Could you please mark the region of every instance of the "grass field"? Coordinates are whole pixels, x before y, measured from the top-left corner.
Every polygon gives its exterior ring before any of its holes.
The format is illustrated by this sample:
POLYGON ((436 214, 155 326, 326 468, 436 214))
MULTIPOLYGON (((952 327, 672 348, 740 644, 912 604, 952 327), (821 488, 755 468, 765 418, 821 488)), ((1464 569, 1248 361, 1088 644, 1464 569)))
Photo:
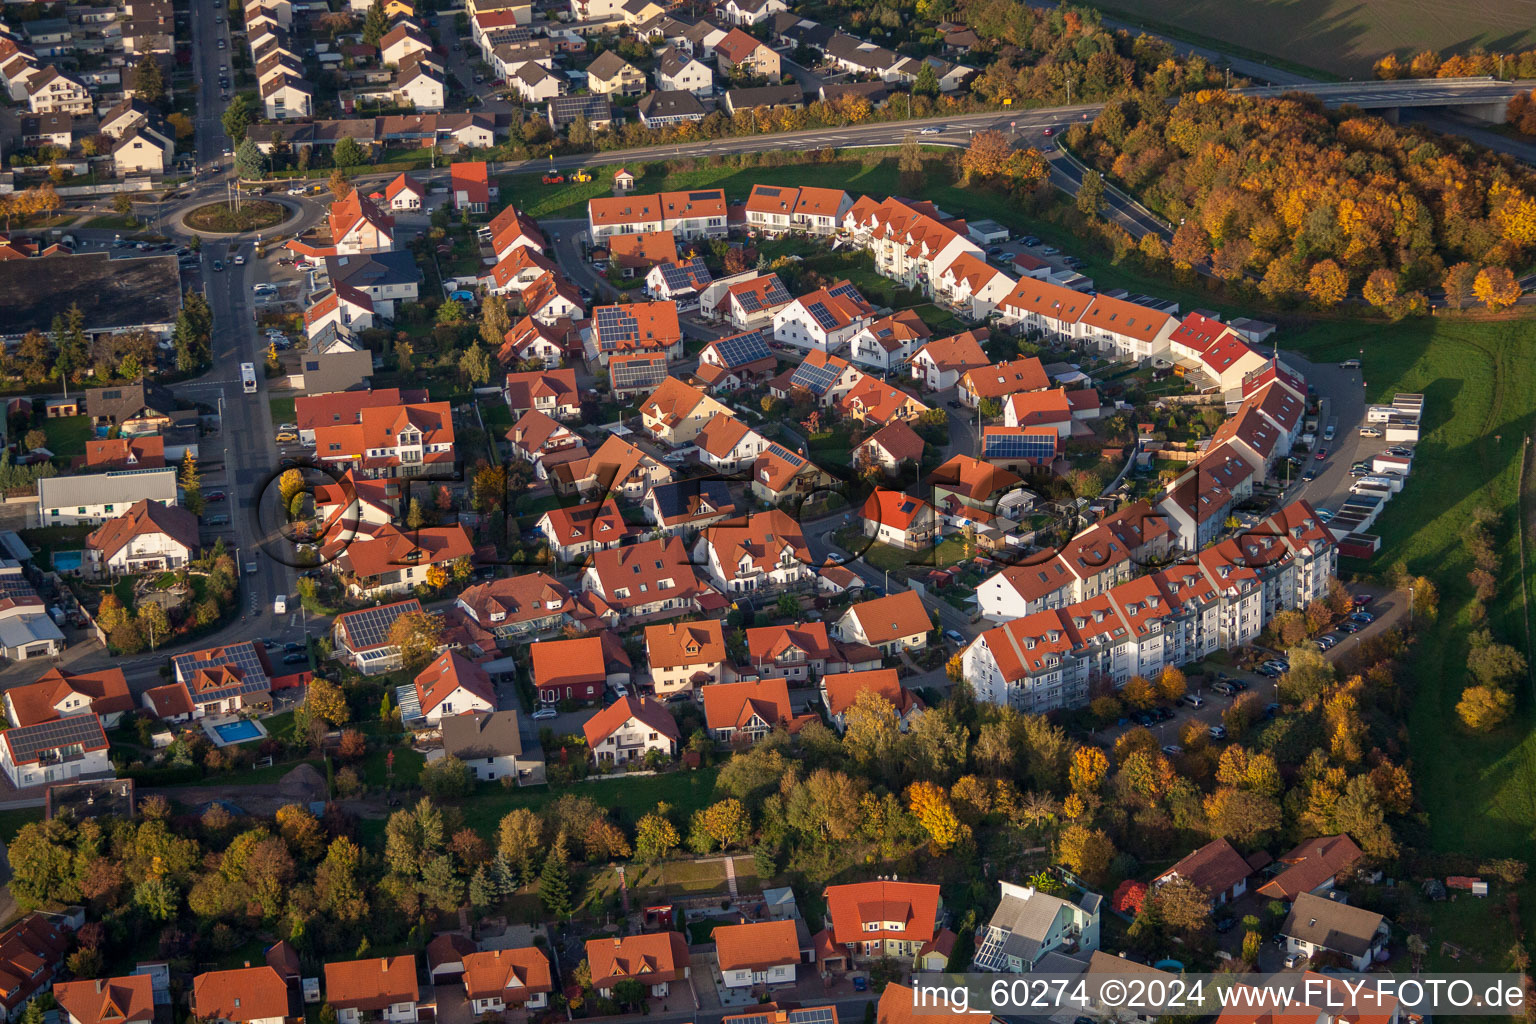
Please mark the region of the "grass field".
POLYGON ((1344 358, 1364 346, 1369 400, 1381 401, 1402 390, 1426 395, 1426 430, 1417 448, 1413 478, 1377 523, 1383 551, 1367 568, 1345 561, 1344 571, 1363 568, 1385 574, 1397 560, 1434 581, 1440 591, 1440 618, 1419 640, 1413 656, 1414 698, 1407 719, 1416 787, 1427 814, 1432 848, 1483 855, 1525 856, 1536 833, 1536 713, 1528 686, 1514 721, 1492 736, 1470 737, 1459 728, 1454 709, 1466 680, 1470 560, 1459 535, 1470 511, 1484 505, 1503 513, 1503 568, 1498 598, 1490 605, 1488 625, 1496 635, 1529 652, 1521 598, 1516 502, 1523 436, 1530 434, 1536 402, 1536 321, 1490 323, 1415 321, 1389 327, 1341 324, 1320 325, 1284 344, 1323 359, 1344 358))
POLYGON ((63 458, 82 457, 86 454, 86 442, 94 437, 92 425, 88 416, 78 416, 46 419, 43 423, 43 428, 48 438, 48 448, 55 456, 63 458))
POLYGON ((1468 0, 1454 4, 1426 4, 1410 0, 1256 0, 1238 5, 1210 0, 1113 0, 1108 4, 1094 4, 1110 15, 1193 42, 1225 43, 1245 56, 1273 55, 1296 69, 1317 68, 1336 76, 1369 77, 1373 63, 1387 53, 1410 54, 1425 49, 1467 51, 1479 46, 1491 52, 1536 48, 1536 23, 1529 10, 1502 0, 1468 0))

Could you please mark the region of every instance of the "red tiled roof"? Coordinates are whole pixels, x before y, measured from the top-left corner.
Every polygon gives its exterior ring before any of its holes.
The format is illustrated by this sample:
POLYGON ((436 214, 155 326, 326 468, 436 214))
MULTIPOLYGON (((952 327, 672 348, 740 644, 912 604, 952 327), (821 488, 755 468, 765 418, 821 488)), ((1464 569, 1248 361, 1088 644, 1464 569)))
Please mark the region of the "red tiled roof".
POLYGON ((552 969, 547 955, 537 947, 517 948, 468 953, 463 956, 465 994, 469 999, 500 998, 507 1003, 522 1003, 534 994, 551 992, 553 988, 552 969))
POLYGON ((790 723, 792 713, 786 682, 782 677, 753 681, 744 681, 706 685, 701 689, 707 725, 710 730, 746 728, 755 715, 770 729, 790 723))
POLYGON ((290 1005, 288 986, 272 966, 264 966, 202 973, 194 978, 191 1005, 192 1013, 200 1019, 232 1021, 236 1024, 268 1018, 282 1018, 289 1015, 290 1005))
POLYGON ((387 957, 324 964, 326 1002, 336 1009, 353 1008, 364 1011, 378 1011, 396 1003, 415 1002, 419 999, 415 956, 410 954, 387 957))
MULTIPOLYGON (((686 940, 680 932, 670 931, 633 935, 621 938, 603 938, 586 941, 586 950, 593 988, 606 989, 625 979, 634 978, 649 986, 682 979, 683 970, 690 962, 686 940)), ((623 701, 612 707, 622 707, 623 701)))
POLYGON ((824 894, 834 940, 841 946, 873 940, 931 942, 937 931, 937 916, 939 904, 939 885, 892 881, 867 882, 829 886, 824 894), (865 924, 880 924, 878 929, 866 930, 865 924))
POLYGON ((601 639, 595 635, 569 639, 540 641, 529 645, 533 678, 537 688, 548 688, 570 684, 601 683, 606 679, 606 664, 601 639))
POLYGON ((4 693, 13 713, 12 726, 28 726, 58 719, 57 704, 73 693, 88 698, 89 710, 101 716, 130 710, 135 706, 123 672, 116 667, 92 672, 68 673, 53 667, 34 683, 11 688, 4 693))
POLYGON ((147 974, 101 979, 55 983, 53 995, 70 1020, 85 1024, 128 1024, 139 1021, 152 1021, 155 1014, 151 977, 147 974))
POLYGON ((162 535, 181 545, 190 553, 196 551, 201 541, 197 517, 179 506, 169 506, 143 498, 131 506, 125 513, 107 521, 86 537, 85 546, 89 549, 100 552, 103 560, 109 560, 136 537, 162 535))
POLYGON ((440 655, 416 676, 414 682, 422 713, 429 713, 445 699, 461 688, 494 709, 497 703, 495 690, 486 671, 456 651, 447 651, 440 655))
MULTIPOLYGON (((744 970, 762 971, 775 966, 797 964, 799 960, 799 947, 794 920, 781 919, 735 925, 716 926, 712 934, 721 971, 744 970)), ((718 687, 706 688, 706 705, 709 691, 718 687)))
MULTIPOLYGON (((604 740, 631 719, 635 719, 657 732, 668 737, 675 742, 681 737, 675 720, 664 704, 654 700, 627 695, 588 719, 583 728, 589 748, 595 748, 604 740)), ((598 966, 594 961, 592 965, 593 983, 597 988, 598 966)), ((676 937, 680 938, 679 932, 668 933, 676 937)))

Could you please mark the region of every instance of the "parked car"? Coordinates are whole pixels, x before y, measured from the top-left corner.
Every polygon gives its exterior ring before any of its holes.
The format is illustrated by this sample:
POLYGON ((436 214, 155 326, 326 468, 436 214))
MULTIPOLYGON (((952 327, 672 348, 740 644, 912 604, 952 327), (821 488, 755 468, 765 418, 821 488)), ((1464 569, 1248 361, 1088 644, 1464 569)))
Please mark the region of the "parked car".
POLYGON ((1313 641, 1321 651, 1326 651, 1336 646, 1339 638, 1333 634, 1327 634, 1317 638, 1313 641))
POLYGON ((226 515, 219 514, 204 517, 204 524, 208 526, 221 526, 230 524, 230 516, 226 515))
POLYGON ((945 629, 942 634, 944 638, 958 645, 964 645, 966 642, 964 635, 953 629, 945 629))
POLYGON ((285 655, 282 660, 284 664, 292 664, 307 663, 309 660, 309 654, 302 652, 296 652, 285 655))
POLYGON ((1035 236, 1028 236, 1023 239, 1023 245, 1030 247, 1039 246, 1041 243, 1039 238, 1035 236))
POLYGON ((1375 617, 1372 613, 1361 610, 1355 612, 1348 616, 1349 620, 1357 622, 1361 624, 1368 624, 1374 621, 1375 617))
POLYGON ((1261 717, 1265 720, 1273 719, 1281 710, 1281 705, 1278 703, 1271 703, 1267 704, 1261 717))
POLYGON ((1361 630, 1363 626, 1356 622, 1346 620, 1338 625, 1337 629, 1340 633, 1351 635, 1361 630))
POLYGON ((557 709, 553 707, 544 707, 532 713, 531 718, 534 720, 547 720, 557 717, 559 713, 557 709))
POLYGON ((1169 756, 1178 756, 1184 753, 1183 747, 1176 744, 1169 744, 1162 747, 1162 751, 1169 756))
POLYGON ((287 195, 292 196, 302 196, 305 194, 306 190, 304 186, 299 186, 287 190, 287 195))
POLYGON ((1168 721, 1175 718, 1175 713, 1172 708, 1165 706, 1159 706, 1151 709, 1151 713, 1156 721, 1168 721))
POLYGON ((1183 704, 1195 709, 1198 709, 1204 706, 1205 702, 1203 698, 1196 694, 1186 694, 1180 699, 1183 704))
POLYGON ((1232 696, 1237 692, 1232 687, 1230 683, 1226 681, 1217 681, 1211 685, 1210 689, 1224 696, 1232 696))
POLYGON ((292 443, 298 441, 298 435, 290 431, 282 431, 276 434, 275 441, 280 444, 287 443, 292 443))
POLYGON ((1377 428, 1368 426, 1364 426, 1358 429, 1359 437, 1372 438, 1378 438, 1383 436, 1383 432, 1377 428))
POLYGON ((204 497, 205 502, 212 503, 221 502, 225 500, 226 496, 224 492, 215 490, 207 493, 204 497))
POLYGON ((1372 604, 1374 599, 1370 594, 1353 594, 1353 604, 1356 609, 1362 609, 1367 607, 1372 604))
POLYGON ((1216 930, 1220 933, 1225 933, 1231 931, 1237 924, 1237 918, 1230 916, 1226 916, 1218 919, 1215 923, 1216 930))

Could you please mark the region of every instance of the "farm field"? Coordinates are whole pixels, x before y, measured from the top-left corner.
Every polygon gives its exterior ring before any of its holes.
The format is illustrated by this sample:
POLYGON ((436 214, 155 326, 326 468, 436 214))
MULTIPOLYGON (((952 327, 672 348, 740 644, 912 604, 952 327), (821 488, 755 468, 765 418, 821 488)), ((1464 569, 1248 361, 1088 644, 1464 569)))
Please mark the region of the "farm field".
POLYGON ((1536 24, 1526 7, 1497 0, 1469 0, 1454 4, 1429 4, 1406 0, 1367 0, 1363 3, 1346 0, 1253 0, 1243 5, 1206 0, 1114 0, 1107 4, 1094 4, 1108 15, 1198 43, 1227 44, 1260 60, 1265 53, 1279 58, 1297 69, 1314 68, 1342 77, 1369 77, 1374 62, 1391 51, 1401 56, 1425 49, 1467 51, 1478 46, 1493 52, 1536 48, 1536 24))
POLYGON ((1491 736, 1467 737, 1453 711, 1466 680, 1471 589, 1465 576, 1472 567, 1460 534, 1471 510, 1483 505, 1502 513, 1499 535, 1503 569, 1487 624, 1495 636, 1528 651, 1522 590, 1516 508, 1521 454, 1536 413, 1536 321, 1477 322, 1423 320, 1394 325, 1326 324, 1316 326, 1283 345, 1319 359, 1341 359, 1365 347, 1369 401, 1387 401, 1394 392, 1420 392, 1426 396, 1426 430, 1417 448, 1413 479, 1378 522, 1383 552, 1369 565, 1344 561, 1342 572, 1364 570, 1385 576, 1398 560, 1434 581, 1440 592, 1439 620, 1422 634, 1412 654, 1413 694, 1407 717, 1416 791, 1428 814, 1428 845, 1439 851, 1459 850, 1483 856, 1523 856, 1536 836, 1536 711, 1528 686, 1510 723, 1491 736))

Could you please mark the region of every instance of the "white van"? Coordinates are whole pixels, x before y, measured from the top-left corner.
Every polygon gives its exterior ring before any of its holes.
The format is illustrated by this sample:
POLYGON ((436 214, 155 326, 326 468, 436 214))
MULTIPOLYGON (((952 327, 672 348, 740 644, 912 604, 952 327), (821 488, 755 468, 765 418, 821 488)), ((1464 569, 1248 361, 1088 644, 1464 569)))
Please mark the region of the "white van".
POLYGON ((286 613, 286 595, 277 595, 274 600, 274 614, 278 615, 282 615, 286 613))

